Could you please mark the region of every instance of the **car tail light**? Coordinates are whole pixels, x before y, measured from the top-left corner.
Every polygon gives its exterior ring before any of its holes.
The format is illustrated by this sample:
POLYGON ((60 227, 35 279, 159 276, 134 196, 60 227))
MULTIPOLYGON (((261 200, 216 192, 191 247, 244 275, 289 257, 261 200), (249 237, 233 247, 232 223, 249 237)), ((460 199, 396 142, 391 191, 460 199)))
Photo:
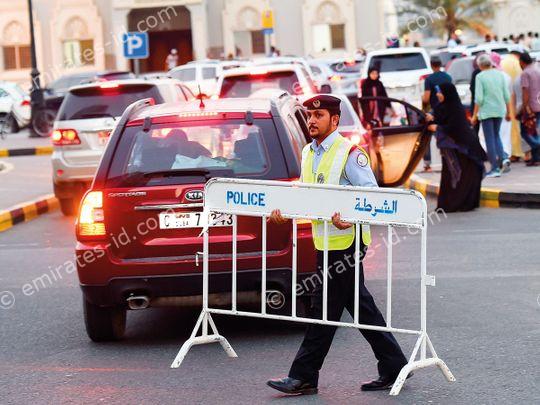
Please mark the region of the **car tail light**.
POLYGON ((343 77, 339 75, 333 75, 329 77, 329 80, 332 81, 336 82, 337 81, 341 81, 343 77))
POLYGON ((419 81, 423 81, 426 80, 429 75, 430 74, 426 74, 421 76, 420 75, 419 81))
POLYGON ((360 144, 360 143, 362 139, 360 135, 356 133, 350 137, 350 141, 354 144, 356 145, 360 144))
POLYGON ((59 146, 72 145, 79 145, 81 142, 79 138, 76 130, 72 129, 57 129, 53 131, 52 136, 53 145, 59 146))
POLYGON ((28 106, 29 106, 31 105, 30 101, 25 99, 25 101, 24 99, 21 103, 21 107, 28 106))
POLYGON ((91 191, 86 194, 82 201, 77 222, 77 236, 88 237, 98 237, 106 235, 106 231, 104 219, 103 200, 103 193, 100 191, 91 191))

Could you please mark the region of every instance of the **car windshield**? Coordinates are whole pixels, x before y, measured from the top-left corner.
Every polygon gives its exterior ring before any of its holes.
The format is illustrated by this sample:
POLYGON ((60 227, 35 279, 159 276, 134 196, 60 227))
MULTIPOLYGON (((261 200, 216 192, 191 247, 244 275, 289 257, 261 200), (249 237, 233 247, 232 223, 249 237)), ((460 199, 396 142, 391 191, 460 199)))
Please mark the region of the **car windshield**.
POLYGON ((153 98, 158 103, 162 102, 160 94, 154 85, 148 84, 141 85, 120 85, 117 87, 110 88, 92 87, 74 90, 70 91, 62 103, 57 120, 68 120, 105 117, 117 117, 122 115, 124 111, 128 106, 136 101, 147 98, 153 98))
POLYGON ((447 71, 447 72, 452 78, 453 84, 469 84, 471 80, 473 71, 474 69, 472 60, 456 60, 451 63, 447 71))
POLYGON ((283 72, 272 72, 259 75, 246 75, 232 76, 224 78, 220 94, 220 98, 236 98, 247 97, 259 90, 268 88, 275 89, 281 89, 292 94, 303 94, 302 88, 298 85, 299 81, 298 77, 294 71, 285 71, 283 72))
POLYGON ((427 69, 426 61, 421 53, 404 53, 402 54, 393 54, 373 56, 370 63, 370 67, 374 67, 378 68, 380 72, 386 72, 405 71, 427 69))
POLYGON ((242 120, 183 121, 172 124, 162 124, 154 126, 146 132, 140 127, 127 127, 122 137, 121 142, 112 162, 108 183, 111 187, 141 185, 154 185, 182 183, 201 183, 201 177, 207 178, 214 176, 267 178, 272 168, 281 167, 280 173, 274 173, 274 178, 285 175, 275 148, 277 137, 272 119, 256 119, 253 124, 248 125, 242 120), (271 163, 270 156, 274 157, 271 163))

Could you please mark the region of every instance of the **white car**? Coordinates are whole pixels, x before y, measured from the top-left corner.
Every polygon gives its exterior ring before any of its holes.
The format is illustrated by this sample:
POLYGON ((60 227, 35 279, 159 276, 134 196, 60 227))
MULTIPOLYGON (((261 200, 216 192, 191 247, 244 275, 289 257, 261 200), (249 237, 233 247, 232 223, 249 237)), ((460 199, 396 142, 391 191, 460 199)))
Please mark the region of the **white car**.
POLYGON ((424 89, 424 82, 426 77, 432 73, 429 56, 424 48, 412 47, 408 48, 393 48, 369 52, 363 67, 357 96, 361 97, 361 82, 367 78, 369 68, 373 66, 378 67, 380 74, 380 78, 386 89, 389 97, 405 101, 418 108, 422 108, 422 96, 424 89))
POLYGON ((195 94, 199 94, 199 85, 201 93, 209 97, 216 94, 216 87, 219 76, 226 70, 239 67, 244 66, 246 62, 236 61, 229 61, 208 60, 191 62, 184 65, 176 67, 168 72, 169 76, 180 81, 189 88, 195 94))
MULTIPOLYGON (((320 81, 327 80, 331 89, 331 94, 343 94, 348 96, 351 98, 356 98, 358 91, 358 82, 360 75, 362 63, 356 60, 333 59, 331 60, 313 59, 308 61, 311 69, 320 81)), ((321 92, 326 92, 323 88, 321 92)))
POLYGON ((112 131, 125 109, 134 102, 151 98, 155 104, 193 100, 194 96, 188 88, 175 79, 159 79, 151 81, 140 79, 131 79, 102 82, 97 82, 71 87, 65 96, 55 121, 52 135, 53 149, 52 160, 54 193, 60 202, 61 209, 64 215, 71 215, 75 213, 80 199, 91 183, 112 131))
POLYGON ((331 91, 330 83, 329 78, 321 76, 314 71, 311 63, 311 59, 306 60, 305 58, 297 57, 283 57, 273 57, 257 58, 252 61, 253 65, 258 66, 262 65, 283 64, 297 64, 301 65, 306 72, 311 78, 315 84, 318 92, 323 93, 327 93, 331 91))
POLYGON ((526 50, 523 46, 519 44, 499 43, 493 42, 478 45, 474 47, 467 47, 464 51, 464 55, 469 56, 475 56, 481 53, 488 52, 493 52, 497 53, 502 56, 508 54, 512 51, 522 52, 526 50))
POLYGON ((0 81, 0 119, 4 124, 3 130, 7 133, 14 133, 29 124, 31 118, 30 99, 26 92, 17 84, 12 82, 0 81))
POLYGON ((216 94, 215 98, 239 98, 250 97, 253 93, 266 88, 283 90, 294 96, 309 95, 314 95, 318 93, 316 86, 311 77, 300 64, 274 64, 231 69, 223 72, 218 81, 216 94))

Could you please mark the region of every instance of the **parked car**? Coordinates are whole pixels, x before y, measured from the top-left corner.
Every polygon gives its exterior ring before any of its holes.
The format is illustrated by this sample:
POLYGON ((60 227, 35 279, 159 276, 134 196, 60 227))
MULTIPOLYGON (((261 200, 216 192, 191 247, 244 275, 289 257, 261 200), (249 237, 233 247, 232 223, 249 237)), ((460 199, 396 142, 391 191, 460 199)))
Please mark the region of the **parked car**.
POLYGON ((283 56, 278 57, 271 57, 257 58, 252 61, 254 66, 282 64, 298 64, 306 71, 303 73, 310 77, 319 93, 330 93, 332 89, 328 78, 317 74, 313 69, 310 63, 311 59, 306 59, 301 57, 283 56))
POLYGON ((362 97, 361 90, 361 82, 367 78, 369 67, 376 66, 380 72, 380 78, 386 89, 389 97, 403 100, 419 108, 422 108, 422 96, 424 89, 424 82, 426 77, 432 73, 429 56, 424 48, 419 48, 412 47, 408 48, 391 48, 369 52, 363 67, 357 96, 362 97))
POLYGON ((73 215, 76 211, 81 197, 91 184, 93 177, 106 145, 110 134, 118 119, 129 105, 135 101, 145 98, 152 98, 156 104, 167 102, 177 102, 193 99, 193 95, 187 87, 173 79, 161 79, 150 81, 139 79, 104 81, 71 87, 66 95, 54 124, 52 139, 54 148, 52 158, 54 192, 60 203, 61 209, 64 215, 73 215))
POLYGON ((522 45, 518 44, 500 43, 492 42, 482 44, 472 47, 467 47, 464 51, 464 56, 475 56, 481 53, 488 52, 493 52, 497 53, 502 56, 508 54, 512 51, 517 51, 521 52, 526 50, 522 45))
MULTIPOLYGON (((331 89, 331 94, 341 94, 346 95, 355 105, 358 91, 358 82, 360 78, 362 63, 355 60, 335 59, 327 60, 313 59, 308 61, 312 70, 320 82, 323 79, 327 81, 331 89)), ((325 92, 323 88, 320 92, 325 92)))
POLYGON ((81 84, 91 83, 95 81, 106 81, 128 79, 132 79, 136 77, 132 72, 126 71, 104 71, 100 72, 92 71, 65 75, 52 82, 44 88, 44 108, 36 112, 36 116, 33 119, 32 125, 35 132, 40 135, 45 137, 50 135, 55 118, 67 92, 73 86, 81 84))
POLYGON ((0 81, 0 120, 3 124, 3 128, 4 133, 14 133, 27 126, 30 121, 30 100, 28 94, 16 83, 4 81, 0 81))
POLYGON ((472 102, 471 97, 470 85, 474 68, 474 61, 477 56, 466 57, 452 61, 447 70, 447 73, 452 77, 452 81, 456 87, 461 100, 466 109, 470 108, 472 102))
MULTIPOLYGON (((83 198, 76 226, 76 256, 87 260, 77 260, 77 270, 82 291, 86 329, 89 337, 95 341, 115 340, 123 337, 127 309, 142 309, 153 306, 200 305, 202 278, 200 255, 202 249, 201 222, 205 182, 214 177, 234 177, 254 179, 297 180, 300 174, 302 149, 310 140, 304 110, 296 99, 283 92, 274 99, 237 98, 205 101, 202 108, 199 101, 152 106, 150 100, 140 100, 130 106, 118 122, 109 140, 90 189, 83 198)), ((239 217, 237 238, 238 302, 240 307, 255 303, 260 305, 261 218, 239 217)), ((231 233, 232 217, 223 214, 210 230, 209 247, 211 253, 209 293, 211 304, 230 305, 231 233)), ((419 121, 412 125, 381 132, 375 136, 388 138, 389 152, 378 146, 376 150, 383 159, 390 158, 376 173, 390 172, 390 177, 397 174, 398 166, 404 171, 419 161, 426 143, 424 123, 419 121), (401 156, 396 160, 398 142, 402 142, 401 156)), ((291 227, 268 224, 266 291, 278 291, 290 298, 292 250, 291 227)), ((299 221, 298 237, 299 283, 316 271, 316 263, 311 234, 311 224, 299 221)), ((307 297, 299 293, 298 313, 303 314, 307 297)), ((290 311, 290 302, 285 301, 279 312, 290 311)))
POLYGON ((225 71, 219 78, 217 86, 217 94, 219 98, 240 98, 249 97, 252 93, 265 88, 281 89, 292 95, 315 95, 318 91, 311 77, 303 67, 299 64, 272 64, 232 69, 225 71))
POLYGON ((188 87, 195 94, 203 93, 205 96, 210 97, 216 93, 217 82, 220 75, 226 70, 244 66, 246 62, 236 61, 229 61, 207 60, 201 61, 191 62, 173 69, 168 72, 169 76, 178 80, 188 87))
POLYGON ((438 49, 431 52, 429 56, 438 56, 441 60, 443 67, 446 67, 448 63, 456 59, 462 58, 462 57, 466 56, 465 52, 468 46, 460 45, 460 46, 448 48, 448 47, 438 49))

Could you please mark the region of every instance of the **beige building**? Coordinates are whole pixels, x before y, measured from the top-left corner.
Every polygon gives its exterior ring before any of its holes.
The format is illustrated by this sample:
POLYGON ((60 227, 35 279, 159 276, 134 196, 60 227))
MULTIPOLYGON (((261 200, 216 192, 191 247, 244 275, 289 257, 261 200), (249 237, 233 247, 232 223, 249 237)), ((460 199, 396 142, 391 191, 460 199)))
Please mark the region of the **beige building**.
MULTIPOLYGON (((164 71, 166 57, 172 48, 179 49, 179 64, 195 59, 223 57, 234 55, 245 57, 264 54, 265 44, 262 29, 262 12, 270 7, 274 13, 274 30, 270 42, 284 55, 352 55, 358 47, 376 48, 384 46, 383 39, 388 26, 386 0, 210 0, 33 0, 38 66, 43 75, 42 81, 46 83, 64 74, 109 69, 131 69, 131 63, 123 57, 122 34, 127 31, 148 31, 150 41, 150 58, 141 62, 141 71, 164 71)), ((30 71, 29 25, 26 0, 0 1, 0 80, 10 80, 28 84, 30 71)))

